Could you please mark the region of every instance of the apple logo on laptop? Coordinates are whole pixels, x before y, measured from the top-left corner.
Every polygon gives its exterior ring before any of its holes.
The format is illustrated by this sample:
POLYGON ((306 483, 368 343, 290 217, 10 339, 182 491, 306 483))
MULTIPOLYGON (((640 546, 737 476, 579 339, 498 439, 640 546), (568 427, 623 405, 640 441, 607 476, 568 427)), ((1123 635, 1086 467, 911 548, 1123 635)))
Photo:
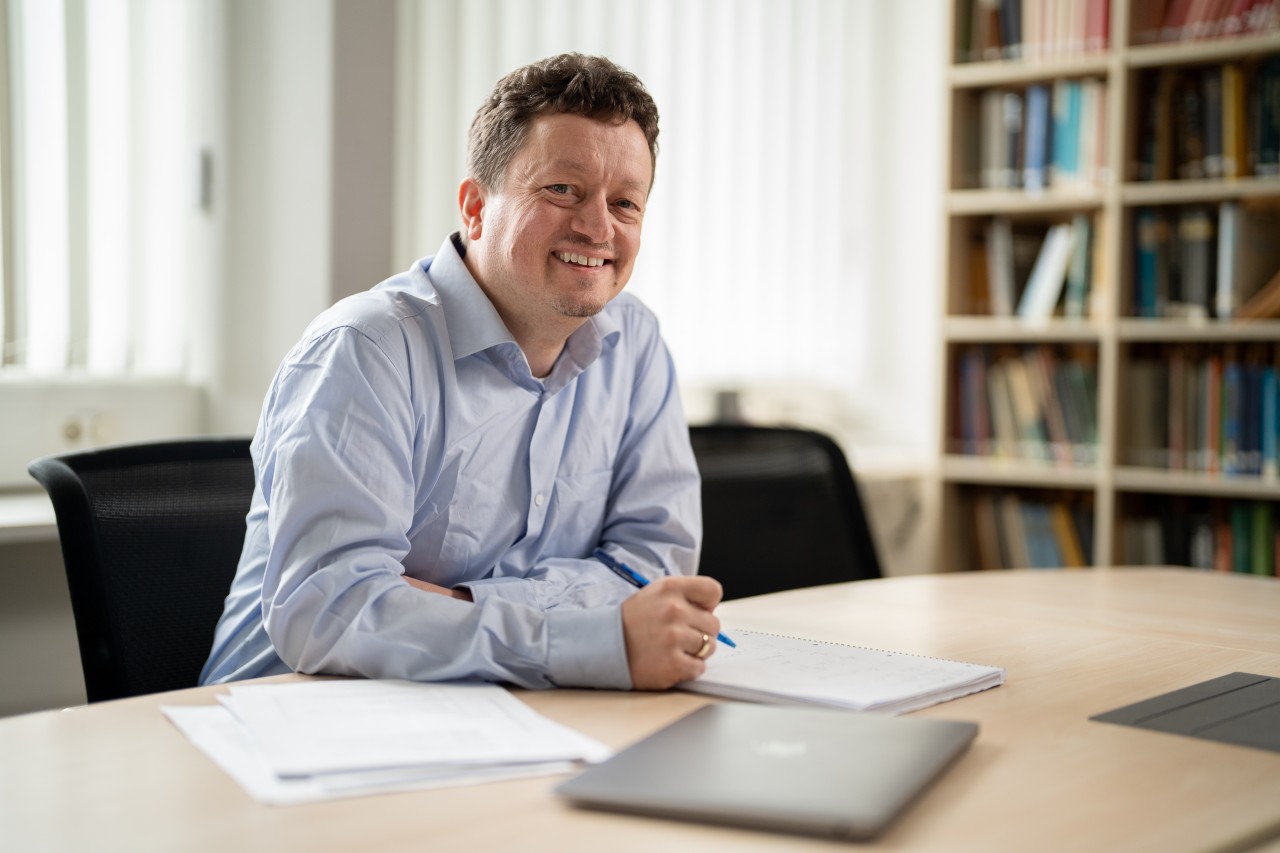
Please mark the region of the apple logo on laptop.
POLYGON ((808 750, 807 742, 803 741, 775 739, 753 742, 752 747, 754 752, 761 757, 779 759, 792 759, 804 756, 808 750))

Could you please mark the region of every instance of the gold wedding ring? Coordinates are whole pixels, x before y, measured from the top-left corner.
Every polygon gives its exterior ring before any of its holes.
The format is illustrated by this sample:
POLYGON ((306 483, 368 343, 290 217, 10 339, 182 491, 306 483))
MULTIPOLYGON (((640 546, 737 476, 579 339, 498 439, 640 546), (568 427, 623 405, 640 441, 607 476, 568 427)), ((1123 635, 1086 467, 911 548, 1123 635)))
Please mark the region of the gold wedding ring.
POLYGON ((714 640, 707 634, 705 632, 702 636, 703 641, 701 646, 694 656, 700 659, 705 659, 710 653, 713 647, 714 640))

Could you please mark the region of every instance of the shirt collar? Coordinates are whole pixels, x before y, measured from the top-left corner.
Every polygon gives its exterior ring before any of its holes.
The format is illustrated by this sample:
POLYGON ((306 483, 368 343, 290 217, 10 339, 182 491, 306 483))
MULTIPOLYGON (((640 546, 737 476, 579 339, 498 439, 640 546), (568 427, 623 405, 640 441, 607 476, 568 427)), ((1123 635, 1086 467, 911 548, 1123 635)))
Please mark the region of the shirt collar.
POLYGON ((504 343, 516 344, 495 308, 471 275, 455 242, 456 233, 445 240, 436 255, 417 266, 440 296, 451 345, 455 359, 466 357, 504 343))
MULTIPOLYGON (((465 248, 456 232, 445 240, 437 254, 417 267, 439 294, 455 359, 459 359, 508 343, 518 350, 518 346, 492 303, 473 277, 463 260, 465 248)), ((615 344, 622 330, 607 306, 605 310, 592 317, 569 337, 564 351, 544 383, 547 391, 553 392, 569 382, 615 344)))

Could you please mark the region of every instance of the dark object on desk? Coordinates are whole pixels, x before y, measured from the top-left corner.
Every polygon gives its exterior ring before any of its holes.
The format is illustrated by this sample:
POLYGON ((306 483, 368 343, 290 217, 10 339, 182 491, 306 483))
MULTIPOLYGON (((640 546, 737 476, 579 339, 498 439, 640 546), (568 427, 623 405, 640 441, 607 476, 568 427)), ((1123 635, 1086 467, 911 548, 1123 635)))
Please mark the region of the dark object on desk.
POLYGON ((881 568, 854 477, 840 447, 828 436, 806 429, 736 425, 697 425, 689 429, 702 480, 704 539, 699 573, 715 578, 722 583, 726 600, 803 587, 881 577, 881 568))
POLYGON ((851 839, 867 839, 878 834, 971 744, 979 729, 975 723, 785 706, 730 703, 705 706, 557 787, 556 792, 576 804, 609 810, 851 839))
POLYGON ((1280 678, 1238 672, 1207 681, 1095 716, 1089 719, 1280 752, 1280 678))
POLYGON ((210 438, 125 445, 38 459, 27 470, 49 492, 55 514, 77 632, 88 700, 99 701, 194 686, 212 645, 213 632, 237 566, 245 534, 245 519, 255 482, 247 438, 210 438))

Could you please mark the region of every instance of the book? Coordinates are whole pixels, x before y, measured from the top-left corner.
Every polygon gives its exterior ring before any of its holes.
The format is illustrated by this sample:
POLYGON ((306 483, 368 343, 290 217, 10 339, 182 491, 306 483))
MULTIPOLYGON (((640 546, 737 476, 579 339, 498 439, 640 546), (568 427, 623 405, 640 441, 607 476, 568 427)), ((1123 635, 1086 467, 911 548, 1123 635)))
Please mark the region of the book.
POLYGON ((994 500, 990 490, 984 490, 974 496, 973 503, 975 542, 978 569, 987 570, 997 570, 1003 568, 999 542, 999 531, 994 500))
POLYGON ((1105 82, 1098 78, 1086 78, 1080 84, 1080 129, 1078 145, 1079 177, 1083 184, 1093 186, 1104 185, 1110 181, 1106 168, 1106 114, 1107 88, 1105 82))
POLYGON ((1022 500, 1020 506, 1023 517, 1023 528, 1026 535, 1029 567, 1039 569, 1060 568, 1063 564, 1053 523, 1050 505, 1040 500, 1022 500))
POLYGON ((1059 501, 1051 505, 1052 524, 1063 566, 1070 568, 1080 568, 1089 564, 1083 551, 1071 510, 1067 503, 1059 501))
POLYGON ((1004 668, 727 627, 737 641, 737 648, 722 646, 707 661, 706 671, 700 678, 680 684, 681 690, 739 700, 780 704, 797 704, 897 714, 913 711, 1001 685, 1005 679, 1004 668))
POLYGON ((1032 564, 1028 546, 1027 533, 1021 508, 1022 499, 1016 493, 1008 492, 1000 496, 998 504, 998 514, 1005 558, 1004 565, 1008 568, 1027 568, 1032 564))
POLYGON ((1056 360, 1048 346, 1040 345, 1024 352, 1022 357, 1042 414, 1043 426, 1049 445, 1046 456, 1055 459, 1063 464, 1071 464, 1073 460, 1072 438, 1067 426, 1066 414, 1055 382, 1056 360))
POLYGON ((1222 83, 1223 69, 1219 66, 1208 66, 1201 71, 1200 81, 1202 90, 1204 155, 1203 164, 1204 175, 1208 178, 1215 179, 1223 177, 1223 126, 1222 83))
POLYGON ((1280 458, 1278 451, 1280 424, 1280 390, 1278 386, 1277 367, 1274 363, 1263 365, 1261 412, 1261 474, 1271 479, 1280 475, 1280 458))
POLYGON ((1215 551, 1214 536, 1214 526, 1212 516, 1206 513, 1200 513, 1193 516, 1190 520, 1189 553, 1189 562, 1192 567, 1203 570, 1212 570, 1214 566, 1214 555, 1215 551))
POLYGON ((1028 86, 1025 97, 1025 117, 1023 171, 1023 186, 1030 191, 1041 191, 1047 186, 1050 139, 1049 135, 1050 121, 1050 89, 1042 83, 1028 86))
POLYGON ((1238 355, 1233 347, 1228 347, 1223 363, 1221 398, 1221 472, 1228 476, 1235 476, 1242 473, 1240 442, 1244 387, 1243 367, 1238 355))
POLYGON ((1075 214, 1072 220, 1072 250, 1066 277, 1063 313, 1066 318, 1083 319, 1088 315, 1088 300, 1093 270, 1092 265, 1092 227, 1090 217, 1085 214, 1075 214))
POLYGON ((1007 317, 1013 314, 1015 283, 1012 230, 1011 222, 1007 217, 997 216, 992 218, 987 229, 987 265, 989 277, 989 288, 990 308, 992 316, 1007 317))
POLYGON ((1178 179, 1196 180, 1205 178, 1204 164, 1205 148, 1203 103, 1200 74, 1189 71, 1178 77, 1175 86, 1173 105, 1173 135, 1175 175, 1178 179))
POLYGON ((1253 574, 1270 576, 1275 574, 1274 558, 1275 550, 1275 523, 1272 503, 1268 501, 1253 501, 1252 506, 1252 516, 1250 520, 1250 568, 1253 574))
POLYGON ((1271 295, 1255 300, 1280 274, 1280 222, 1280 206, 1273 202, 1253 201, 1226 201, 1219 206, 1218 273, 1215 314, 1222 319, 1278 316, 1271 306, 1277 296, 1271 295))
POLYGON ((1109 43, 1109 31, 1110 15, 1109 0, 1087 0, 1084 49, 1089 52, 1105 51, 1109 43))
POLYGON ((1236 573, 1251 573, 1251 527, 1252 515, 1248 501, 1232 501, 1229 508, 1232 550, 1231 570, 1236 573))
POLYGON ((1055 186, 1072 186, 1080 183, 1080 164, 1079 160, 1081 116, 1081 82, 1076 80, 1058 80, 1053 84, 1051 121, 1052 125, 1052 157, 1050 163, 1050 181, 1055 186))
POLYGON ((1254 143, 1251 148, 1253 174, 1260 176, 1280 176, 1280 58, 1274 55, 1259 63, 1254 83, 1254 143))
POLYGON ((1010 357, 1003 362, 1005 378, 1012 403, 1014 418, 1018 433, 1019 447, 1018 455, 1024 458, 1041 459, 1049 457, 1048 438, 1041 404, 1027 364, 1019 357, 1010 357))
POLYGON ((991 415, 990 422, 993 436, 992 447, 992 454, 997 457, 1015 457, 1018 452, 1018 429, 1013 410, 1012 399, 1007 385, 1004 364, 997 360, 986 367, 988 404, 991 415))
POLYGON ((1017 308, 1017 315, 1025 319, 1044 320, 1052 316, 1065 284, 1068 267, 1071 261, 1074 233, 1071 224, 1061 223, 1050 227, 1044 239, 1017 308))
POLYGON ((1207 319, 1215 283, 1217 268, 1216 249, 1216 231, 1214 217, 1202 206, 1191 206, 1181 209, 1178 220, 1179 281, 1180 289, 1178 302, 1169 307, 1175 316, 1192 319, 1207 319))
POLYGON ((1134 312, 1137 317, 1152 318, 1161 316, 1167 296, 1167 263, 1168 235, 1167 224, 1162 214, 1154 208, 1145 207, 1135 210, 1135 259, 1134 312))
POLYGON ((1222 176, 1229 178, 1248 175, 1247 146, 1247 115, 1245 74, 1242 66, 1236 63, 1228 63, 1222 67, 1222 176))
POLYGON ((1001 42, 1003 47, 1003 59, 1019 59, 1022 53, 1021 12, 1022 5, 1021 0, 1000 0, 998 15, 1001 42))

